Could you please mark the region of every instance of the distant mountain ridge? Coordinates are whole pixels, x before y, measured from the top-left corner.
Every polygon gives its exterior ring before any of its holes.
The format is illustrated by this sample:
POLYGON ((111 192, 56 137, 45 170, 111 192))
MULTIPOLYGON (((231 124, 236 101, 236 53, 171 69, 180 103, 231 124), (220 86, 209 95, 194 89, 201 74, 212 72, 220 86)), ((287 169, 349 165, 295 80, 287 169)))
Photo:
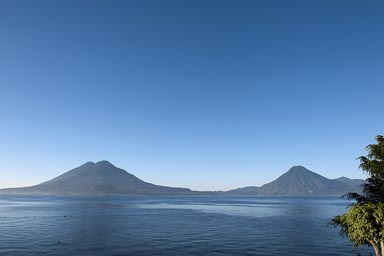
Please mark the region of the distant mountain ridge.
POLYGON ((350 192, 358 192, 364 180, 350 179, 343 177, 336 179, 329 179, 309 170, 302 166, 295 166, 275 180, 260 187, 251 186, 232 190, 224 192, 207 192, 193 191, 187 188, 182 188, 161 186, 146 182, 106 161, 101 161, 96 163, 88 162, 61 175, 53 179, 31 187, 0 189, 0 194, 23 194, 56 195, 229 195, 238 196, 243 195, 252 196, 303 196, 326 195, 341 195, 350 192))
POLYGON ((61 175, 53 179, 35 186, 21 188, 3 189, 2 192, 22 194, 47 194, 70 195, 115 194, 140 195, 182 194, 190 194, 192 190, 184 188, 177 188, 155 185, 141 180, 133 175, 122 169, 118 168, 107 161, 101 161, 96 163, 88 162, 61 175))
POLYGON ((253 187, 255 186, 241 188, 228 191, 225 193, 233 195, 251 195, 268 196, 272 195, 281 196, 300 196, 323 195, 341 195, 350 192, 359 192, 364 180, 352 179, 344 177, 336 179, 329 179, 309 170, 302 166, 294 166, 275 180, 260 187, 253 187))

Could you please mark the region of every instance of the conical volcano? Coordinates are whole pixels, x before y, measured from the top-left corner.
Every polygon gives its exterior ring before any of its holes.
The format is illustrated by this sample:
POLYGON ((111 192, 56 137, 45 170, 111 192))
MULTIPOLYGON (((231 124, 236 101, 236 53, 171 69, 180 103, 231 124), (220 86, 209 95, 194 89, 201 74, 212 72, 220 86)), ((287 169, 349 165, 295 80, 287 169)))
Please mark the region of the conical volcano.
POLYGON ((337 179, 329 179, 309 170, 302 166, 294 166, 275 180, 260 187, 250 186, 252 187, 245 187, 229 191, 226 193, 233 195, 242 195, 279 196, 300 196, 323 195, 342 195, 351 192, 360 192, 360 187, 364 180, 356 180, 345 178, 345 177, 337 179))
MULTIPOLYGON (((285 173, 278 178, 272 182, 264 185, 260 188, 259 193, 261 195, 325 195, 340 194, 340 189, 341 183, 328 179, 301 166, 294 166, 285 173)), ((347 187, 345 192, 349 192, 347 187)))
POLYGON ((29 194, 59 194, 63 195, 70 194, 76 195, 99 194, 117 194, 140 195, 171 194, 186 194, 191 193, 191 190, 183 188, 176 188, 156 185, 140 180, 140 179, 124 170, 117 167, 107 161, 101 161, 96 163, 88 162, 61 175, 53 179, 35 186, 22 188, 5 189, 1 192, 29 194))

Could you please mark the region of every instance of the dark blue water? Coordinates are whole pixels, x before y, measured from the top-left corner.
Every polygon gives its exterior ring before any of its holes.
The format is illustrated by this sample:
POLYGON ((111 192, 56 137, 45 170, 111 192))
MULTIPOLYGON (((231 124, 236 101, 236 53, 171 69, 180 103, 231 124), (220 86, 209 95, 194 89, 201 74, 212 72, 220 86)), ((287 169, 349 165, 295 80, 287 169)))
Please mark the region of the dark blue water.
POLYGON ((0 255, 107 255, 196 256, 201 255, 218 256, 251 255, 345 255, 369 255, 373 250, 367 247, 355 249, 347 239, 339 237, 337 229, 326 225, 333 216, 345 212, 349 202, 331 197, 318 198, 236 197, 30 197, 0 196, 0 255))

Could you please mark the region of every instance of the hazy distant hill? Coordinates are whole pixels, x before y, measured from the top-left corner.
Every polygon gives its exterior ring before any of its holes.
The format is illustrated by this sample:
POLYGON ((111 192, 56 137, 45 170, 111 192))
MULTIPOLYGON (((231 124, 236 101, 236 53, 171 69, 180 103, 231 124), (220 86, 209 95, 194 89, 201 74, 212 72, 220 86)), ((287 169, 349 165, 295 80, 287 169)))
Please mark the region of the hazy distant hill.
POLYGON ((263 195, 261 196, 270 195, 293 196, 320 195, 341 195, 350 192, 359 191, 360 187, 364 180, 350 179, 344 177, 336 179, 328 179, 301 166, 295 166, 275 180, 260 187, 246 187, 233 190, 226 192, 227 194, 236 195, 263 195))
POLYGON ((122 169, 116 167, 107 161, 101 161, 96 163, 88 162, 53 179, 35 186, 22 188, 4 189, 0 191, 3 193, 30 194, 76 194, 80 195, 85 194, 126 194, 131 195, 178 194, 188 194, 192 192, 189 189, 160 186, 145 182, 122 169))

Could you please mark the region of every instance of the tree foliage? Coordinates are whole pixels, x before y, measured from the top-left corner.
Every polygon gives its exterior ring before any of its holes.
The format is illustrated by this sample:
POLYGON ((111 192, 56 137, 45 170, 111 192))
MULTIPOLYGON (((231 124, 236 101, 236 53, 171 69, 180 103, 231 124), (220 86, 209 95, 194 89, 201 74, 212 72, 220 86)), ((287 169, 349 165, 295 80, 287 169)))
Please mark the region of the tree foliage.
POLYGON ((348 237, 352 242, 353 240, 355 246, 360 246, 366 244, 370 244, 374 243, 379 245, 381 241, 384 241, 384 203, 381 202, 376 204, 372 203, 362 204, 356 204, 352 206, 346 214, 339 216, 335 217, 334 221, 341 226, 341 234, 348 237))
POLYGON ((377 255, 381 255, 384 256, 384 138, 381 134, 375 137, 377 143, 368 145, 366 148, 368 152, 367 156, 362 156, 358 158, 360 161, 360 168, 369 175, 365 182, 362 186, 362 190, 361 194, 355 193, 346 194, 347 198, 356 200, 356 203, 352 204, 347 213, 343 215, 334 217, 330 224, 341 227, 340 234, 347 237, 353 242, 355 246, 359 246, 367 244, 373 246, 377 255))

